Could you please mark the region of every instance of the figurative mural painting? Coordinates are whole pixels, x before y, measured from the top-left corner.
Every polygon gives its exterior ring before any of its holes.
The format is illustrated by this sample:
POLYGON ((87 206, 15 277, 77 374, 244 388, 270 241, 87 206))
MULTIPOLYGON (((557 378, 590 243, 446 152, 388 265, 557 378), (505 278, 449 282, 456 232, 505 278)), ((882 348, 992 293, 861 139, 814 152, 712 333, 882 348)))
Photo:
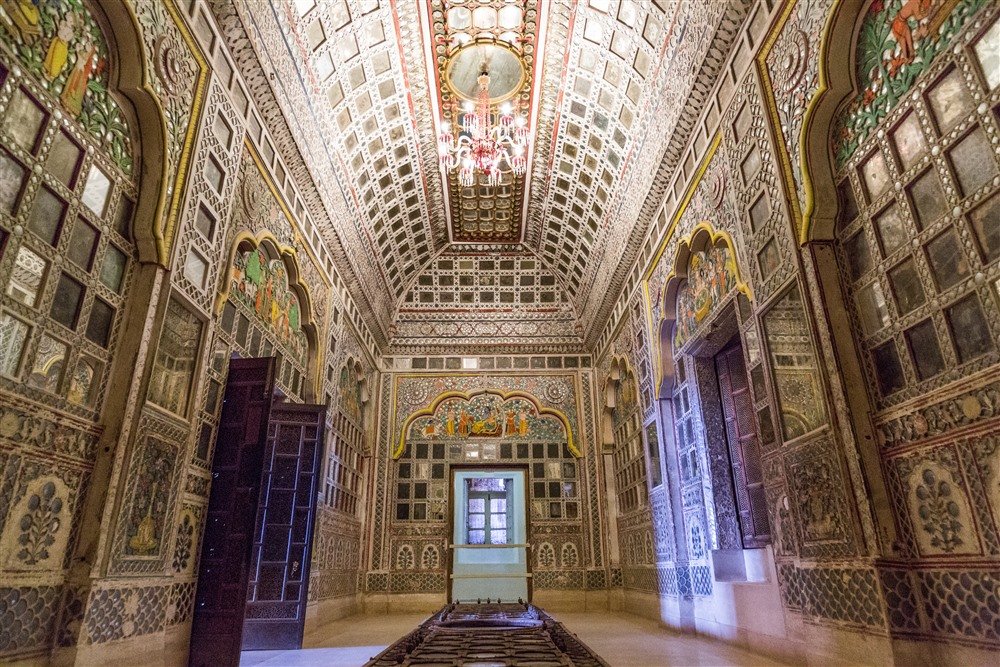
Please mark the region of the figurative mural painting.
POLYGON ((70 116, 78 121, 92 134, 99 144, 126 174, 131 173, 132 161, 128 130, 121 109, 108 92, 107 47, 99 28, 81 0, 0 0, 0 40, 14 52, 26 69, 34 73, 70 116))
POLYGON ((719 245, 693 254, 690 259, 686 283, 681 288, 677 298, 676 315, 676 329, 674 337, 675 350, 683 346, 702 323, 737 285, 737 271, 735 262, 727 246, 719 245))
POLYGON ((305 363, 309 346, 301 325, 301 307, 297 295, 289 289, 287 270, 282 259, 270 259, 260 247, 246 252, 238 253, 233 264, 231 295, 259 317, 276 335, 279 341, 289 348, 300 362, 305 363))
POLYGON ((834 137, 834 149, 839 167, 845 164, 868 135, 907 94, 919 76, 928 69, 936 57, 946 50, 966 22, 988 0, 876 0, 871 5, 858 36, 856 82, 859 93, 841 115, 834 137))
POLYGON ((553 441, 566 439, 565 427, 556 417, 541 414, 531 400, 518 397, 506 399, 497 394, 487 393, 470 398, 456 397, 441 401, 432 414, 415 419, 409 429, 410 439, 432 440, 458 438, 486 438, 553 441))

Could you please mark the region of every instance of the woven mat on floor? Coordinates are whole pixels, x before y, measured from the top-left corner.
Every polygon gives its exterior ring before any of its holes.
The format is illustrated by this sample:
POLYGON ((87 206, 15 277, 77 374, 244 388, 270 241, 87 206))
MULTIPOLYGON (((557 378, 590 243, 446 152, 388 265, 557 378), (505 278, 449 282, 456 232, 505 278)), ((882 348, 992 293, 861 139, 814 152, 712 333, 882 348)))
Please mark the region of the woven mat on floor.
POLYGON ((517 603, 463 604, 448 605, 432 616, 419 627, 396 642, 367 663, 366 667, 384 667, 392 665, 454 666, 458 665, 546 667, 553 666, 607 667, 607 663, 592 651, 561 624, 533 605, 517 603))

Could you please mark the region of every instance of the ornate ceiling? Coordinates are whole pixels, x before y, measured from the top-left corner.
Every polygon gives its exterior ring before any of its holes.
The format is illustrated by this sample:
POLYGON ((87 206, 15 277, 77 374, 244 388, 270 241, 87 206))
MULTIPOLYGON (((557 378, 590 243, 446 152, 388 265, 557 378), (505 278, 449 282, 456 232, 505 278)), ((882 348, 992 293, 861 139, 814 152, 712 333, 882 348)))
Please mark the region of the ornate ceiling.
POLYGON ((332 224, 322 231, 343 266, 359 304, 367 304, 369 324, 395 353, 509 345, 548 351, 581 351, 591 345, 606 319, 647 228, 665 182, 749 8, 748 0, 307 0, 244 0, 216 4, 234 54, 252 48, 332 224), (456 119, 456 98, 444 81, 451 54, 469 41, 487 37, 501 41, 523 60, 526 77, 511 99, 529 119, 533 134, 526 176, 465 188, 438 166, 436 139, 442 118, 456 119))

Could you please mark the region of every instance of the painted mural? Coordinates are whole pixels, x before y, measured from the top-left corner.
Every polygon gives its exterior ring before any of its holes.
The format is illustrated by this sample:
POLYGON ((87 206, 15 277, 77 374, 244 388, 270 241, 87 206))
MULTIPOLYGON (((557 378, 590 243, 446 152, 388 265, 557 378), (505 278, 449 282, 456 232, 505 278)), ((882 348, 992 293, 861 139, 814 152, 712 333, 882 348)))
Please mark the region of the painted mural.
POLYGON ((969 19, 981 7, 988 4, 988 0, 874 0, 859 32, 856 59, 856 81, 859 93, 839 117, 835 131, 835 151, 838 167, 846 163, 868 135, 904 97, 921 74, 929 68, 937 56, 948 49, 953 39, 969 19))
POLYGON ((488 392, 469 398, 460 395, 440 400, 433 409, 432 414, 415 418, 408 428, 408 440, 466 439, 471 438, 498 438, 552 442, 566 439, 566 429, 557 417, 540 413, 539 408, 529 399, 522 397, 506 398, 497 393, 488 392))
POLYGON ((230 297, 235 299, 258 316, 301 363, 306 364, 308 349, 307 339, 301 325, 302 311, 298 296, 289 289, 288 273, 283 261, 279 259, 270 259, 262 249, 256 248, 244 253, 237 253, 233 266, 230 297))
POLYGON ((59 101, 66 112, 81 123, 94 137, 99 145, 127 175, 131 173, 132 159, 128 129, 122 112, 108 91, 108 50, 101 31, 81 0, 0 0, 0 39, 59 101))
POLYGON ((339 382, 339 392, 340 398, 339 409, 360 424, 362 403, 360 382, 352 376, 349 365, 345 365, 341 370, 339 382))
POLYGON ((147 556, 158 555, 163 545, 164 529, 172 493, 172 485, 177 457, 177 451, 172 445, 155 438, 148 438, 137 455, 138 459, 134 465, 133 472, 136 476, 136 495, 130 507, 125 532, 126 538, 124 552, 130 556, 147 556))
POLYGON ((674 343, 675 350, 683 346, 697 329, 729 294, 737 286, 737 269, 731 254, 726 245, 719 245, 693 254, 689 261, 687 281, 680 288, 677 298, 674 343))

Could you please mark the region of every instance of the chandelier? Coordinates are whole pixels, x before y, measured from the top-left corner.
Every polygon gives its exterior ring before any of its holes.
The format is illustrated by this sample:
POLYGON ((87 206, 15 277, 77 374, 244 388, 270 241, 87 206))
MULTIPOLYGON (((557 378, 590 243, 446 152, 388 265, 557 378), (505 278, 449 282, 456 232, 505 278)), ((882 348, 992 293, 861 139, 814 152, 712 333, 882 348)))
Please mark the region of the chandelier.
POLYGON ((530 137, 526 119, 520 115, 515 115, 512 105, 508 102, 502 104, 494 111, 491 107, 489 72, 484 68, 477 77, 478 89, 476 102, 466 101, 462 110, 460 127, 456 137, 449 122, 442 122, 438 143, 438 152, 441 165, 447 170, 459 168, 459 181, 463 187, 471 187, 475 182, 475 176, 477 172, 486 176, 489 185, 495 186, 500 183, 502 175, 510 173, 519 176, 525 174, 530 137))

